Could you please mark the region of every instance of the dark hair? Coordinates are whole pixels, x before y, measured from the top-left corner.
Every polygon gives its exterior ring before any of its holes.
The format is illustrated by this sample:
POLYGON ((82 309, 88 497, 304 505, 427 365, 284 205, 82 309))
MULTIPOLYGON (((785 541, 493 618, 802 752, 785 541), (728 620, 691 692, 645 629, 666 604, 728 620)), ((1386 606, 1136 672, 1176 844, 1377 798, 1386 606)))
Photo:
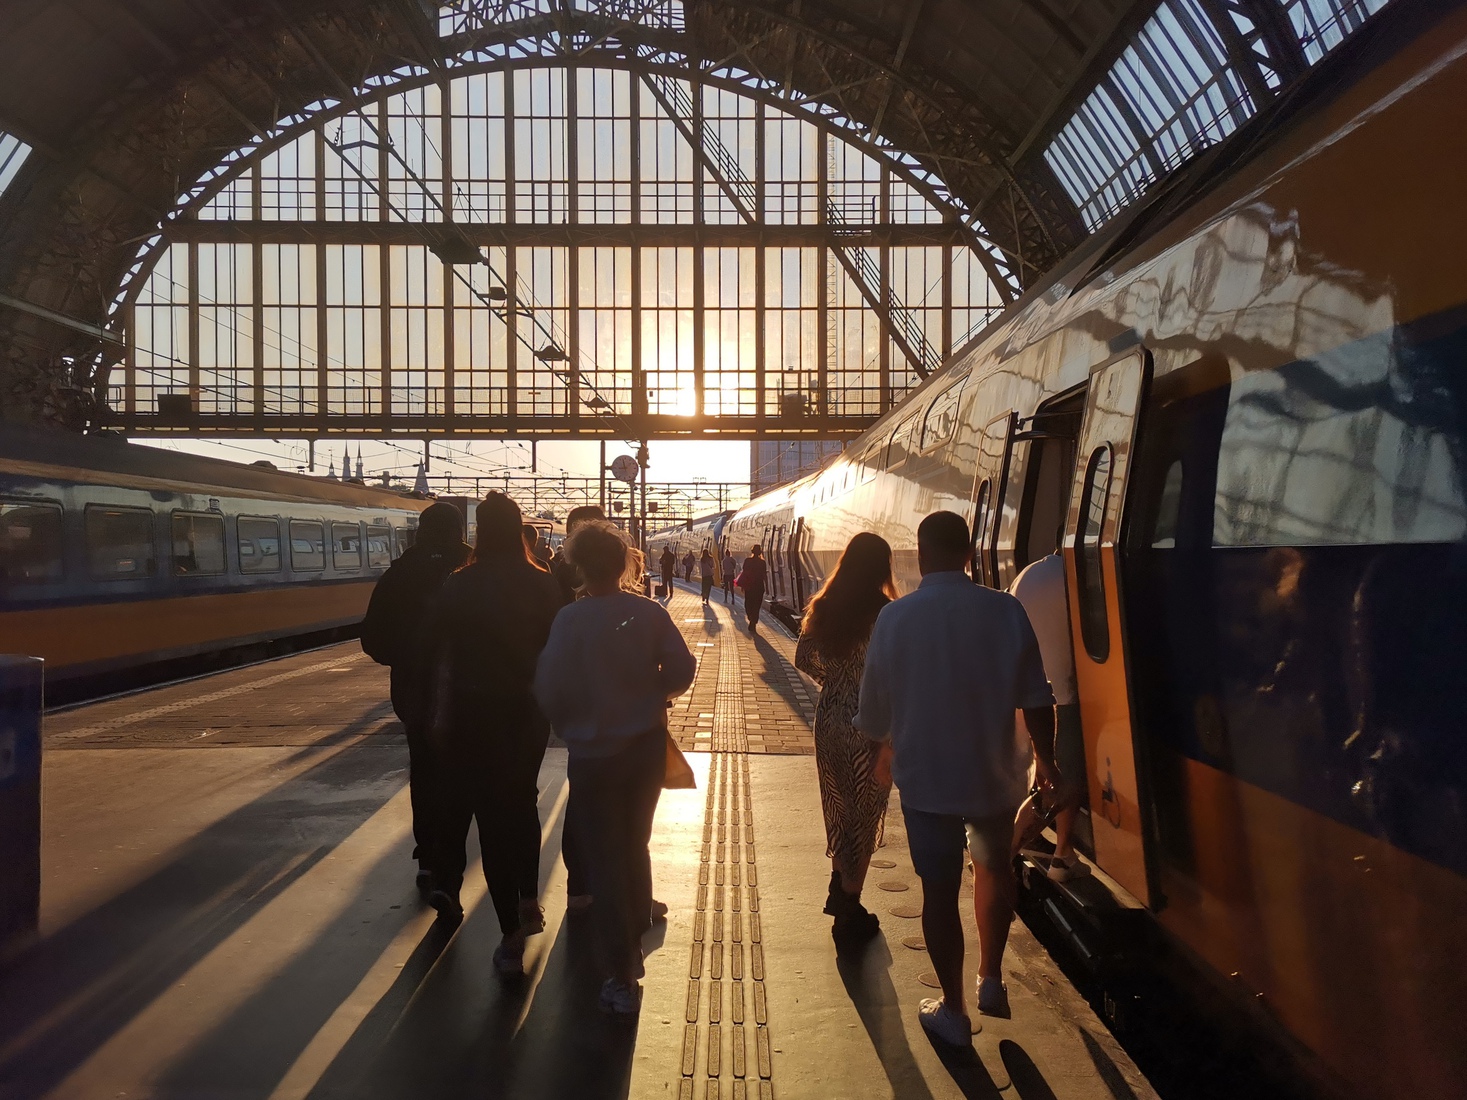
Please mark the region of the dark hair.
POLYGON ((711 557, 712 555, 710 550, 706 545, 702 550, 702 556, 706 556, 711 557))
POLYGON ((811 637, 826 656, 838 658, 849 655, 869 634, 881 608, 897 596, 892 569, 892 552, 888 541, 875 533, 861 532, 851 539, 830 576, 812 600, 801 627, 801 633, 811 637))
POLYGON ((541 529, 530 523, 522 523, 521 532, 528 553, 533 564, 544 571, 548 571, 537 553, 541 539, 541 529))
POLYGON ((938 511, 927 516, 920 523, 917 532, 919 550, 925 550, 946 559, 966 558, 970 548, 968 526, 961 516, 951 511, 938 511))
POLYGON ((476 542, 471 562, 519 558, 537 565, 525 544, 522 536, 523 518, 518 506, 510 497, 498 492, 490 492, 476 508, 476 542))
POLYGON ((600 583, 621 579, 626 570, 630 549, 622 533, 607 520, 588 519, 578 525, 564 545, 565 558, 589 581, 600 583))
POLYGON ((606 520, 604 509, 597 505, 583 505, 573 509, 567 514, 566 523, 566 530, 568 534, 583 522, 594 520, 606 520))
POLYGON ((750 555, 754 557, 761 558, 763 557, 763 551, 760 545, 756 544, 751 548, 750 555))
POLYGON ((426 545, 462 544, 465 518, 456 506, 444 500, 431 505, 420 514, 417 531, 417 543, 426 545))

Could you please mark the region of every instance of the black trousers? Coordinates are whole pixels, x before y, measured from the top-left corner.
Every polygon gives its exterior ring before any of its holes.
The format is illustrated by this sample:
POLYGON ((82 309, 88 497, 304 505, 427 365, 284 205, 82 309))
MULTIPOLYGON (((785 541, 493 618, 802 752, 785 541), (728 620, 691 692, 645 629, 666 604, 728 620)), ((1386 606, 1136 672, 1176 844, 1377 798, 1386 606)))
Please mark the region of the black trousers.
POLYGON ((761 588, 750 588, 745 590, 745 611, 748 624, 752 627, 757 624, 761 613, 765 590, 761 588))
POLYGON ((442 805, 435 824, 439 833, 432 863, 436 886, 456 896, 461 887, 467 861, 465 848, 470 822, 477 822, 483 871, 503 936, 519 930, 519 901, 539 896, 540 828, 537 781, 550 730, 543 720, 499 726, 490 719, 466 729, 462 724, 455 729, 453 742, 443 754, 442 805))
POLYGON ((577 805, 577 843, 587 860, 593 899, 591 913, 601 965, 608 975, 642 975, 640 940, 650 921, 652 885, 649 844, 666 766, 666 732, 660 729, 633 737, 622 750, 609 757, 578 758, 573 752, 568 766, 572 802, 577 805))
POLYGON ((708 602, 714 583, 713 576, 701 577, 701 597, 704 602, 708 602))
POLYGON ((394 668, 391 672, 391 698, 394 711, 404 725, 409 753, 409 779, 412 826, 415 844, 414 855, 421 867, 428 867, 435 842, 434 825, 441 798, 434 769, 433 750, 416 698, 417 685, 404 670, 394 668))

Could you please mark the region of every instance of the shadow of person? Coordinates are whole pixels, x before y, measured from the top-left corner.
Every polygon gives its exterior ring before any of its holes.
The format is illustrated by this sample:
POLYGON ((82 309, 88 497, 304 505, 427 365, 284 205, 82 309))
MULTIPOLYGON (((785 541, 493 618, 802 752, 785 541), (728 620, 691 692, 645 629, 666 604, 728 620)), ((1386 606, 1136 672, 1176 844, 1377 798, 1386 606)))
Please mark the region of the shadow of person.
POLYGON ((933 1095, 914 1056, 907 1038, 902 1015, 904 1009, 889 974, 892 958, 884 936, 872 942, 859 958, 837 955, 837 968, 844 986, 864 1026, 896 1096, 918 1100, 932 1100, 933 1095))
POLYGON ((952 1079, 967 1100, 1000 1100, 1002 1094, 992 1077, 973 1048, 955 1048, 927 1034, 928 1041, 952 1079))
POLYGON ((1000 1040, 998 1049, 1001 1060, 1019 1097, 1023 1100, 1056 1100, 1056 1095, 1037 1066, 1020 1044, 1010 1039, 1000 1040))

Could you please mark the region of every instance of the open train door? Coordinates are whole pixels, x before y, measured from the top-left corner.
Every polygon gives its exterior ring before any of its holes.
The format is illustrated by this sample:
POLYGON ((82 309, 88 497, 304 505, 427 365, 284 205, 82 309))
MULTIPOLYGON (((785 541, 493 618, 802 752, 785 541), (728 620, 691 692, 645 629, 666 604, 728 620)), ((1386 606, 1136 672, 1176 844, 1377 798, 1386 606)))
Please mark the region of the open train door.
POLYGON ((1003 508, 1003 491, 1007 481, 1011 439, 1016 421, 1015 414, 1010 411, 988 422, 980 436, 973 490, 973 516, 971 526, 972 553, 970 557, 974 582, 991 587, 999 587, 996 547, 998 520, 1003 508))
POLYGON ((1129 470, 1139 412, 1151 371, 1150 352, 1138 347, 1102 365, 1091 374, 1080 433, 1063 552, 1068 587, 1077 684, 1090 773, 1088 781, 1096 863, 1148 907, 1153 901, 1145 854, 1142 805, 1133 739, 1132 700, 1120 603, 1116 546, 1120 543, 1129 470))

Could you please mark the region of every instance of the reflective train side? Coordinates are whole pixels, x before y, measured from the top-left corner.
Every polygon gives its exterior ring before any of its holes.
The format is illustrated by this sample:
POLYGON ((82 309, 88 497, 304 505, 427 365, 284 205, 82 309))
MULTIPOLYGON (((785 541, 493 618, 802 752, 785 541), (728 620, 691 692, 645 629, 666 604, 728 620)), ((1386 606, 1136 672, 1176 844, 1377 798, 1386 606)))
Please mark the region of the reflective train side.
POLYGON ((6 428, 0 439, 0 648, 45 658, 48 687, 68 689, 83 681, 222 650, 347 629, 359 622, 376 579, 411 541, 424 502, 395 493, 97 439, 6 428))
POLYGON ((1322 66, 1287 118, 1241 134, 1219 154, 1166 184, 820 473, 754 501, 728 524, 728 544, 739 559, 758 541, 787 561, 784 602, 798 610, 858 530, 877 530, 894 545, 902 590, 916 585, 915 527, 925 513, 950 507, 974 523, 976 579, 999 588, 1059 542, 1065 555, 1087 760, 1093 855, 1124 903, 1144 906, 1168 939, 1294 1040, 1308 1061, 1351 1093, 1375 1097, 1460 1096, 1467 1073, 1467 1017, 1458 1004, 1467 970, 1467 431, 1467 217, 1459 181, 1467 176, 1467 12, 1400 5, 1322 66))

